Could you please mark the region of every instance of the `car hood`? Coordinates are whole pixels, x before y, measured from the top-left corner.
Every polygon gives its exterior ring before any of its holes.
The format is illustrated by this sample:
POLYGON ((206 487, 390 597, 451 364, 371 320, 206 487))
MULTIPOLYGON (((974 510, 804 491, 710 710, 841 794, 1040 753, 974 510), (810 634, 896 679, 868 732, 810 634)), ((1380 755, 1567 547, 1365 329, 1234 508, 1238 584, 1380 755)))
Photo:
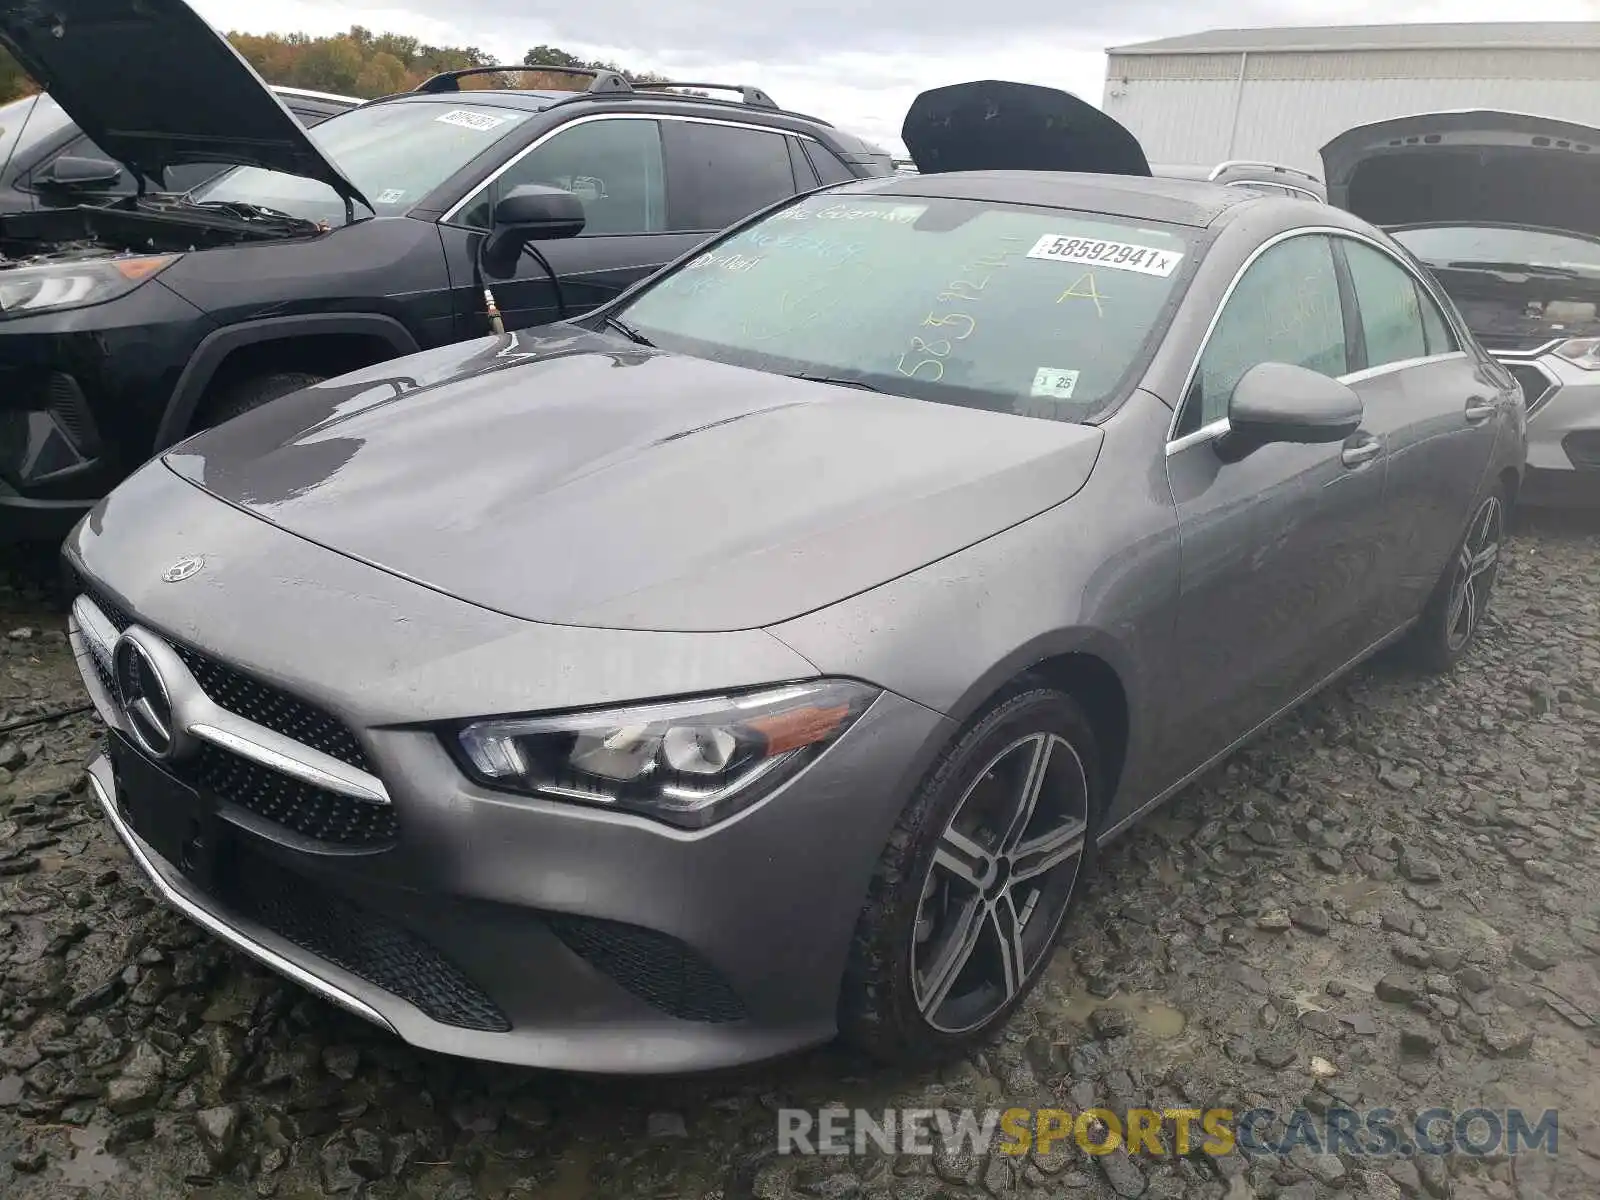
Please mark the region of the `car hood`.
POLYGON ((1085 483, 1103 438, 1096 428, 966 409, 805 381, 649 350, 610 337, 557 328, 447 347, 298 392, 182 443, 164 456, 170 469, 214 495, 306 539, 474 604, 520 618, 567 625, 705 632, 759 627, 804 614, 944 557, 1064 501, 1085 483))
POLYGON ((902 139, 920 174, 976 170, 1036 170, 1148 176, 1152 174, 1142 147, 1133 133, 1103 111, 1067 92, 1043 86, 987 79, 924 91, 915 98, 903 123, 902 139))
POLYGON ((252 165, 321 180, 346 197, 363 199, 353 184, 315 146, 301 123, 236 50, 182 0, 55 0, 47 6, 34 0, 0 0, 0 41, 96 145, 138 175, 159 180, 167 167, 188 162, 252 165))
POLYGON ((1543 116, 1490 110, 1462 110, 1413 115, 1356 127, 1331 140, 1320 150, 1330 203, 1379 226, 1450 222, 1515 224, 1600 235, 1600 129, 1543 116))

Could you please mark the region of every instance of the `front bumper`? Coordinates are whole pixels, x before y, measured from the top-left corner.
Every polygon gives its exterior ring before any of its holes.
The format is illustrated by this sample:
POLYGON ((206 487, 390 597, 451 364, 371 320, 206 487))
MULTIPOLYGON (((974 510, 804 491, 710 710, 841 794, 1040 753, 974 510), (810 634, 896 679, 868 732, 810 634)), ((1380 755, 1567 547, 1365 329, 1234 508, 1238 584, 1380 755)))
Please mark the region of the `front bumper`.
MULTIPOLYGON (((251 795, 215 789, 232 854, 227 868, 204 885, 161 856, 134 831, 110 761, 97 758, 89 773, 108 820, 163 898, 209 931, 282 974, 422 1049, 519 1065, 609 1073, 673 1073, 741 1065, 822 1043, 834 1035, 839 981, 873 864, 920 768, 949 732, 945 718, 888 692, 825 754, 782 789, 725 823, 692 834, 624 814, 489 793, 464 778, 431 732, 367 726, 361 734, 398 823, 355 845, 296 835, 277 819, 292 806, 252 785, 251 795)), ((124 722, 84 635, 78 609, 70 632, 90 695, 114 731, 124 722)), ((249 738, 251 717, 268 718, 242 691, 197 667, 219 705, 249 710, 231 732, 249 738)))
POLYGON ((1586 499, 1600 500, 1600 372, 1583 370, 1550 353, 1535 357, 1501 354, 1496 356, 1521 382, 1528 408, 1527 435, 1527 475, 1520 501, 1530 505, 1568 504, 1586 499))

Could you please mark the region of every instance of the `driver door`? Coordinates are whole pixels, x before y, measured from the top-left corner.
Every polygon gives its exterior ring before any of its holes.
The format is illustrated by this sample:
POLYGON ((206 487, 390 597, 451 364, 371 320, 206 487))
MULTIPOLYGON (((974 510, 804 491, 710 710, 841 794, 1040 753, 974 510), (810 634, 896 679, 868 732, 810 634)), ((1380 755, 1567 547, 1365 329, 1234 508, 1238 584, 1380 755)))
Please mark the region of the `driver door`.
POLYGON ((1177 779, 1268 720, 1377 638, 1371 592, 1377 586, 1387 460, 1383 438, 1364 426, 1341 444, 1269 444, 1230 464, 1214 448, 1234 385, 1252 367, 1265 360, 1299 365, 1337 379, 1351 369, 1349 306, 1328 237, 1307 232, 1273 244, 1243 271, 1206 342, 1167 449, 1167 470, 1180 528, 1182 562, 1166 759, 1177 779))

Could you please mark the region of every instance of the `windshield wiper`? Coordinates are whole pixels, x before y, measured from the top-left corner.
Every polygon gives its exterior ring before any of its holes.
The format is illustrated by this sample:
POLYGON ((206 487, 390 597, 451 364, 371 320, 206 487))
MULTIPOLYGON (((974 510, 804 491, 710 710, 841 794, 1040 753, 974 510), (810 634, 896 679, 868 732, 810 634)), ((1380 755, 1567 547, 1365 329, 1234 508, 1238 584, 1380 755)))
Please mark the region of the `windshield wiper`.
POLYGON ((605 324, 621 333, 631 341, 639 345, 649 348, 655 348, 653 342, 627 324, 613 317, 608 316, 602 319, 605 324))
POLYGON ((1504 261, 1457 260, 1441 263, 1442 269, 1448 269, 1519 274, 1550 278, 1575 279, 1583 278, 1585 273, 1562 267, 1504 261))
POLYGON ((240 201, 195 201, 185 197, 182 201, 183 206, 218 212, 245 220, 263 220, 298 228, 320 228, 318 222, 268 207, 240 201))
POLYGON ((787 377, 806 381, 849 387, 882 394, 883 389, 857 378, 832 376, 802 372, 785 373, 787 377))

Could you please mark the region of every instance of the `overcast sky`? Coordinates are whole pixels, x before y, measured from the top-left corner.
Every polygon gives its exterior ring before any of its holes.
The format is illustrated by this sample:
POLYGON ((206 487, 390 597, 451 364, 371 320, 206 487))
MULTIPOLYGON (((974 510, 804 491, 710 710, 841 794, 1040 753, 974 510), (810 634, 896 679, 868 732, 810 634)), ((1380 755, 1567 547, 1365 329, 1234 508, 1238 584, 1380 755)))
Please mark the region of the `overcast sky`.
POLYGON ((268 6, 252 0, 190 0, 204 17, 223 31, 336 33, 358 23, 377 31, 411 34, 434 44, 476 45, 515 64, 529 47, 548 42, 574 53, 682 78, 760 85, 785 107, 818 115, 902 154, 898 127, 913 96, 925 88, 980 78, 1001 78, 1065 88, 1098 105, 1102 97, 1106 47, 1209 29, 1260 25, 1499 20, 1588 20, 1600 15, 1598 0, 1527 0, 1510 8, 1500 0, 1191 0, 1091 0, 1070 6, 1047 0, 968 4, 947 0, 877 0, 847 5, 841 0, 803 0, 763 5, 760 0, 590 0, 534 7, 521 0, 456 0, 448 6, 425 5, 418 0, 280 0, 268 6))

